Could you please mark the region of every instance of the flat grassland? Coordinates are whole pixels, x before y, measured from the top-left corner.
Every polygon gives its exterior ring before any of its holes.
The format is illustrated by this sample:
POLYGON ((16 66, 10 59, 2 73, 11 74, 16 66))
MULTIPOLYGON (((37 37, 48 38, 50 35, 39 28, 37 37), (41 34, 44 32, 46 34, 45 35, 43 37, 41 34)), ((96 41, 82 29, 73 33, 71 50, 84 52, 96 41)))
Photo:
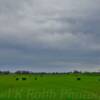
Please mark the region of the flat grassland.
POLYGON ((0 100, 100 100, 100 76, 92 75, 57 75, 19 75, 14 74, 10 75, 0 75, 0 100), (77 79, 80 78, 79 80, 77 79))

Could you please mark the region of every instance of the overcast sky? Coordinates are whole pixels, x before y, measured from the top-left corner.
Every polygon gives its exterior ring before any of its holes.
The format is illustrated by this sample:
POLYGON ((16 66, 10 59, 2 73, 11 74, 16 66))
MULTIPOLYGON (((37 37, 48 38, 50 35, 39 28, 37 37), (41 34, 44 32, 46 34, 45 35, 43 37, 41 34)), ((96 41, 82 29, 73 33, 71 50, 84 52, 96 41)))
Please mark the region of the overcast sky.
POLYGON ((43 71, 71 71, 77 69, 77 70, 90 71, 100 71, 100 0, 0 0, 0 70, 22 70, 43 71))

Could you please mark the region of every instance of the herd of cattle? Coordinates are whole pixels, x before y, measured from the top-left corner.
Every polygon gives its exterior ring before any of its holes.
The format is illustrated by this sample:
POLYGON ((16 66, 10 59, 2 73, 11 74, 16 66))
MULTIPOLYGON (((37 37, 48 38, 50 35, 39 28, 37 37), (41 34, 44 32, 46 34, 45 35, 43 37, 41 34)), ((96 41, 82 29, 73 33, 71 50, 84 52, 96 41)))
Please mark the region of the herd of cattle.
MULTIPOLYGON (((16 80, 27 80, 27 78, 23 77, 21 78, 16 78, 16 80)), ((81 80, 81 78, 76 78, 76 80, 81 80)), ((37 80, 37 77, 35 77, 34 80, 37 80)))
MULTIPOLYGON (((27 78, 23 77, 21 78, 16 78, 16 80, 27 80, 27 78)), ((37 80, 37 78, 34 79, 37 80)))

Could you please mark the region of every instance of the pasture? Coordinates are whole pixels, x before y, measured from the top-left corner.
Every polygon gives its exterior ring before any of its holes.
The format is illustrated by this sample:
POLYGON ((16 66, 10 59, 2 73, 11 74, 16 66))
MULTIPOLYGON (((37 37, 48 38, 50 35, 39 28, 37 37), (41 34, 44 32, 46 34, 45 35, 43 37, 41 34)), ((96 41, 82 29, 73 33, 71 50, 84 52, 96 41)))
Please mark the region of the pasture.
POLYGON ((100 76, 92 75, 73 75, 75 74, 69 75, 42 75, 44 76, 36 75, 22 75, 10 74, 8 75, 0 75, 0 100, 100 100, 100 76))

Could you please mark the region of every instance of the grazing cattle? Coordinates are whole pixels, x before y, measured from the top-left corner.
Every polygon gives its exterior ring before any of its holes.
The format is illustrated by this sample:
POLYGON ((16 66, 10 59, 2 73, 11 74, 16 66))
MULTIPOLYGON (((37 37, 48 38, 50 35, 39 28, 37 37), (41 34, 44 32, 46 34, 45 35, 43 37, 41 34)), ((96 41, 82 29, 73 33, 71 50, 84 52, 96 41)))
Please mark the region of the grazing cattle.
POLYGON ((23 77, 22 80, 26 80, 28 78, 23 77))
POLYGON ((36 76, 35 79, 36 80, 37 80, 36 76))
POLYGON ((19 78, 16 78, 16 80, 19 80, 19 78))
POLYGON ((77 80, 81 80, 81 78, 77 78, 77 80))

